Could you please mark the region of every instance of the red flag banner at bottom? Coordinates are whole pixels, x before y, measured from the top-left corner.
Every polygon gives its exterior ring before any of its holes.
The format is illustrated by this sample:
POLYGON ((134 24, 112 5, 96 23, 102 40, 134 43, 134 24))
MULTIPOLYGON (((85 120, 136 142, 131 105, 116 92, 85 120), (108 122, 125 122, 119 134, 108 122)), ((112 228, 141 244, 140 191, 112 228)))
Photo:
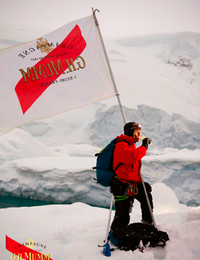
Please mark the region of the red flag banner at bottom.
MULTIPOLYGON (((30 259, 39 260, 52 260, 54 259, 50 258, 50 255, 43 254, 27 247, 19 243, 7 236, 6 237, 6 249, 14 255, 18 256, 19 259, 32 260, 30 259)), ((11 259, 16 259, 13 257, 11 257, 11 259)))

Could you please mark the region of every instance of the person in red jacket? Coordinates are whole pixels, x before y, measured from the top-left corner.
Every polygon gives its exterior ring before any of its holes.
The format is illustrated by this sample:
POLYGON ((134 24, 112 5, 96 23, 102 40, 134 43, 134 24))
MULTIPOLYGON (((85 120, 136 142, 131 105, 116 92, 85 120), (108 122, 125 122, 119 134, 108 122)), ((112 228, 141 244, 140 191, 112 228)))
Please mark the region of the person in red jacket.
MULTIPOLYGON (((113 158, 113 167, 115 174, 111 182, 111 192, 113 193, 115 200, 115 216, 113 221, 111 225, 111 231, 115 231, 124 226, 128 225, 130 220, 130 213, 132 209, 134 198, 140 202, 142 214, 142 222, 152 224, 152 220, 145 194, 141 180, 140 169, 141 171, 141 160, 146 154, 148 148, 148 144, 151 144, 151 139, 147 138, 143 139, 141 147, 136 148, 135 143, 139 141, 141 137, 141 127, 138 123, 130 122, 124 125, 124 133, 117 137, 117 143, 115 147, 113 158)), ((153 210, 153 205, 151 191, 151 187, 149 183, 145 183, 146 190, 149 198, 150 204, 153 210)))

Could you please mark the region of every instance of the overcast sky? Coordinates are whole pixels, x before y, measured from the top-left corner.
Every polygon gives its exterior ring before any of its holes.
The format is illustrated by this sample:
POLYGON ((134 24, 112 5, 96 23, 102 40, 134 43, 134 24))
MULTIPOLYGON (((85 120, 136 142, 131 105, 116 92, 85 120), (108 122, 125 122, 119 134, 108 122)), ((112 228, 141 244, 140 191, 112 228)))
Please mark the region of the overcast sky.
POLYGON ((120 37, 151 34, 160 33, 171 33, 183 31, 200 32, 200 0, 72 0, 16 0, 0 0, 0 38, 14 38, 15 36, 12 31, 13 28, 17 28, 17 30, 26 30, 33 27, 45 34, 69 22, 92 14, 92 7, 97 8, 101 11, 97 16, 100 23, 100 26, 103 36, 115 36, 120 37))

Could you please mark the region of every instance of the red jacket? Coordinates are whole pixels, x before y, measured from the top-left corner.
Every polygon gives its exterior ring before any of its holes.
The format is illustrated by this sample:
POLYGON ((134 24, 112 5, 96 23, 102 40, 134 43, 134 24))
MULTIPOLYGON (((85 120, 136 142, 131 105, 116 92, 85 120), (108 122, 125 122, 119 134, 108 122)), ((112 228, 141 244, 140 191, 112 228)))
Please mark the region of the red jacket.
POLYGON ((146 149, 143 145, 137 148, 132 137, 128 136, 122 134, 122 135, 118 136, 117 139, 118 143, 117 143, 114 151, 113 160, 113 169, 114 169, 120 164, 118 163, 122 163, 123 164, 119 166, 115 172, 118 177, 122 179, 130 181, 141 182, 140 172, 141 164, 141 160, 146 154, 146 149), (127 142, 118 142, 122 140, 124 140, 127 142))

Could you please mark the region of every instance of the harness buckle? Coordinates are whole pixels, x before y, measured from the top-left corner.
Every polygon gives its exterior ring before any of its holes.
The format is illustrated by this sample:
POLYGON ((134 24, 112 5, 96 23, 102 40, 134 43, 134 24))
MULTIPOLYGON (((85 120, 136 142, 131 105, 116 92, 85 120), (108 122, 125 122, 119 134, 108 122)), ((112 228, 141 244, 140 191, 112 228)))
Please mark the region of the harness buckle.
POLYGON ((129 189, 127 191, 127 195, 131 196, 139 194, 138 193, 138 188, 137 183, 133 182, 131 183, 130 183, 127 189, 129 189))

